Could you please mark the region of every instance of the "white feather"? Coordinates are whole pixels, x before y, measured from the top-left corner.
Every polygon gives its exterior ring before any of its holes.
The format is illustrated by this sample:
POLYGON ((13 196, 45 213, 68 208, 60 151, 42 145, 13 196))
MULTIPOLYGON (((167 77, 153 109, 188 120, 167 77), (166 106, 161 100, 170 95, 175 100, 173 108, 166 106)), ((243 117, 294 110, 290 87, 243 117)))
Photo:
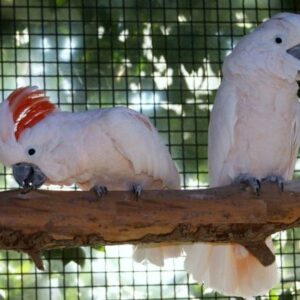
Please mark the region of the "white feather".
MULTIPOLYGON (((247 173, 260 179, 269 175, 280 175, 286 180, 291 179, 300 142, 299 136, 300 108, 296 93, 298 88, 296 82, 297 73, 300 69, 299 61, 287 53, 287 49, 300 43, 300 16, 292 14, 280 14, 264 24, 254 32, 242 39, 238 45, 224 63, 223 70, 224 79, 218 92, 211 116, 209 131, 209 145, 208 149, 211 186, 229 185, 235 177, 242 173, 247 173), (279 46, 274 43, 276 35, 284 39, 284 45, 279 46)), ((246 249, 238 245, 224 245, 196 244, 185 246, 186 256, 186 269, 197 281, 228 295, 246 297, 264 294, 278 282, 279 278, 275 263, 267 267, 262 266, 246 249)), ((270 237, 266 242, 272 250, 270 237)))
POLYGON ((148 119, 143 115, 131 110, 123 108, 116 108, 111 110, 107 110, 102 117, 102 128, 113 141, 118 150, 133 164, 134 169, 137 174, 144 173, 148 174, 154 177, 154 179, 162 179, 168 188, 174 187, 178 188, 179 184, 179 178, 178 173, 170 156, 166 148, 154 127, 148 119))

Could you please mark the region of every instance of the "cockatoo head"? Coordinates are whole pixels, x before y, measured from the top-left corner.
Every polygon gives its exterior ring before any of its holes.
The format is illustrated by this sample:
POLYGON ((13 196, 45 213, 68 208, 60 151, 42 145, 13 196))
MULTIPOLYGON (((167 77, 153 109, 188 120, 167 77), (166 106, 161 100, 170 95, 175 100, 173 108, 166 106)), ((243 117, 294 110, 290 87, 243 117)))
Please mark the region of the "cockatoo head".
POLYGON ((7 166, 13 166, 14 177, 19 184, 24 187, 30 187, 28 186, 38 187, 46 181, 46 177, 35 162, 38 157, 41 162, 41 153, 48 154, 55 145, 55 137, 53 132, 47 129, 47 124, 40 126, 34 126, 38 124, 41 125, 48 116, 53 114, 59 109, 54 106, 45 95, 44 91, 37 89, 37 87, 26 87, 17 89, 8 96, 7 100, 0 104, 0 161, 7 166))
POLYGON ((271 76, 280 80, 285 80, 291 83, 295 82, 300 72, 300 15, 289 13, 280 13, 263 23, 251 33, 241 39, 230 55, 225 60, 223 70, 224 75, 231 74, 260 77, 262 78, 271 76))

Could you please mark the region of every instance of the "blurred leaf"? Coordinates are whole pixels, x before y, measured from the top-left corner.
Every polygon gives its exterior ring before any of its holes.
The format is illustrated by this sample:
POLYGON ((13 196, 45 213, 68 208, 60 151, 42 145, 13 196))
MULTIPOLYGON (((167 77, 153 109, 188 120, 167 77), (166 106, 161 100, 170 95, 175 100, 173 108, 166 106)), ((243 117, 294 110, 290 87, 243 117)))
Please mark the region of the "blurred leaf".
POLYGON ((100 245, 100 246, 91 247, 94 249, 94 250, 105 253, 106 251, 105 246, 100 245))
POLYGON ((64 250, 60 249, 54 249, 52 250, 48 250, 43 252, 43 255, 46 260, 54 259, 58 259, 62 258, 62 251, 64 250))
POLYGON ((275 288, 269 291, 269 295, 267 296, 269 296, 269 300, 279 300, 279 292, 281 292, 277 289, 275 288))
POLYGON ((55 3, 57 7, 61 7, 65 5, 64 4, 68 1, 66 0, 55 0, 55 3))
POLYGON ((62 259, 64 267, 65 266, 70 262, 73 261, 82 267, 84 267, 85 261, 86 256, 84 251, 82 248, 78 247, 79 248, 73 248, 55 249, 47 251, 44 252, 44 255, 45 259, 49 260, 54 259, 62 259))
POLYGON ((285 290, 278 298, 278 300, 293 300, 294 298, 294 297, 290 290, 285 290))
POLYGON ((73 261, 82 267, 84 267, 85 261, 86 256, 84 250, 81 248, 67 248, 63 250, 63 261, 64 265, 66 265, 70 262, 73 261))
POLYGON ((191 294, 195 297, 202 299, 203 295, 203 285, 198 284, 194 284, 190 286, 191 294))

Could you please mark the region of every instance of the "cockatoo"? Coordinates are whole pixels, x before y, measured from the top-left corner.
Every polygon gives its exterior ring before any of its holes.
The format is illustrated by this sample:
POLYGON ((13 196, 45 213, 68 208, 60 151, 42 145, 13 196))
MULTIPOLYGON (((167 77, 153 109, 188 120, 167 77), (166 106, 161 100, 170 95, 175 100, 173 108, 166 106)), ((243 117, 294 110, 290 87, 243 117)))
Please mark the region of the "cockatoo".
MULTIPOLYGON (((17 88, 0 106, 0 161, 7 166, 12 166, 15 179, 23 188, 37 188, 44 184, 70 185, 75 183, 84 190, 95 189, 99 197, 107 190, 134 190, 139 193, 142 189, 180 189, 179 175, 168 151, 159 136, 158 132, 146 116, 130 109, 120 107, 107 109, 101 109, 77 113, 65 112, 61 111, 50 101, 43 91, 33 87, 17 88)), ((137 247, 135 253, 138 260, 148 260, 162 265, 165 257, 179 255, 181 247, 156 247, 150 245, 151 251, 145 246, 137 247)))
MULTIPOLYGON (((299 146, 299 136, 300 110, 297 95, 298 86, 297 81, 300 69, 300 15, 288 13, 281 13, 260 25, 256 30, 241 39, 230 55, 225 60, 223 66, 223 79, 217 94, 211 116, 209 127, 208 158, 210 181, 211 187, 228 185, 237 179, 248 182, 254 189, 259 190, 259 181, 265 178, 275 181, 281 186, 283 180, 288 180, 292 177, 299 146)), ((186 269, 197 281, 222 293, 234 296, 249 297, 264 294, 277 283, 279 279, 275 264, 265 267, 241 245, 209 244, 196 243, 191 246, 185 247, 186 253, 186 269)), ((272 249, 271 237, 266 244, 272 249)))

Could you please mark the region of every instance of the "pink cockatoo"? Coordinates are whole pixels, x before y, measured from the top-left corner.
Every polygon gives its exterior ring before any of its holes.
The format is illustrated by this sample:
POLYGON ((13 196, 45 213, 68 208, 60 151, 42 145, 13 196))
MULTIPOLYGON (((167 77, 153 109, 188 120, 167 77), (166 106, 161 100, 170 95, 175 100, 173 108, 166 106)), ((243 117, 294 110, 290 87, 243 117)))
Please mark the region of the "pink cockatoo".
MULTIPOLYGON (((217 94, 210 121, 209 128, 208 158, 209 166, 210 183, 212 187, 227 185, 236 180, 247 182, 258 192, 260 185, 260 181, 264 178, 274 181, 281 187, 284 180, 288 180, 292 178, 299 146, 299 138, 300 110, 297 95, 300 66, 300 15, 287 13, 282 13, 275 16, 261 25, 254 31, 240 40, 238 44, 229 56, 225 59, 223 67, 223 79, 217 94)), ((242 246, 220 244, 216 245, 196 243, 185 248, 187 256, 186 261, 186 269, 199 282, 220 292, 228 295, 246 297, 264 294, 279 281, 276 264, 265 267, 242 246)), ((272 250, 272 242, 270 237, 266 243, 272 250)))
MULTIPOLYGON (((70 185, 75 183, 84 190, 94 189, 100 197, 107 190, 132 190, 140 194, 141 189, 180 189, 179 175, 168 151, 159 136, 158 132, 146 116, 130 109, 120 107, 94 110, 86 112, 74 113, 61 111, 49 101, 44 92, 34 87, 26 87, 15 90, 0 106, 0 161, 7 166, 12 166, 14 177, 21 187, 26 189, 37 188, 44 184, 70 185)), ((147 246, 136 247, 135 256, 137 260, 147 260, 157 264, 163 264, 164 258, 179 255, 181 247, 156 247, 151 245, 149 251, 147 246)))

